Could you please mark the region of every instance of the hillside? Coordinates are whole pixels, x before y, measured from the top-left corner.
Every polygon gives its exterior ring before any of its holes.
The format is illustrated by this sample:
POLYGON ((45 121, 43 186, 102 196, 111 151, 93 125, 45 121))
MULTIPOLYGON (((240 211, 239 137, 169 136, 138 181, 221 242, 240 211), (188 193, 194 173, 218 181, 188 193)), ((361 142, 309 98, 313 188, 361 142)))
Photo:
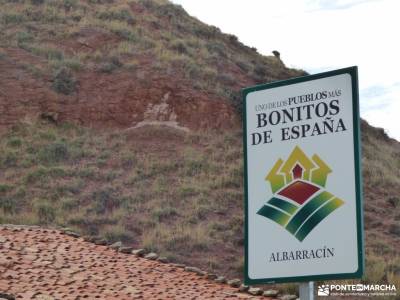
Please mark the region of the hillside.
MULTIPOLYGON (((144 127, 136 130, 119 133, 113 131, 107 132, 65 124, 57 126, 45 122, 32 124, 24 123, 14 127, 1 137, 0 146, 0 223, 33 224, 66 226, 86 235, 103 237, 109 242, 121 241, 128 245, 157 252, 173 261, 197 266, 209 271, 234 277, 242 277, 243 227, 242 147, 240 131, 210 132, 187 132, 159 127, 144 127)), ((398 280, 400 203, 398 191, 400 187, 399 172, 399 143, 388 138, 382 130, 376 129, 362 123, 366 242, 367 246, 367 280, 398 280)))
MULTIPOLYGON (((288 69, 276 56, 262 56, 236 39, 191 17, 181 8, 166 1, 146 0, 121 1, 89 0, 0 0, 0 223, 69 227, 83 235, 105 239, 107 243, 122 241, 125 245, 157 252, 171 261, 191 265, 232 278, 242 277, 243 259, 243 181, 242 135, 240 121, 240 88, 258 83, 304 75, 304 71, 288 69)), ((400 285, 400 143, 387 137, 382 129, 373 128, 363 121, 362 128, 367 268, 364 280, 371 283, 388 282, 400 285)), ((278 287, 294 294, 297 286, 286 284, 278 287)))
POLYGON ((140 0, 133 1, 119 0, 110 1, 76 0, 53 1, 49 0, 0 1, 0 29, 0 114, 6 117, 0 119, 0 125, 8 125, 27 117, 43 116, 58 121, 72 121, 82 125, 109 128, 132 127, 143 121, 148 122, 160 121, 191 128, 229 128, 237 125, 237 117, 232 107, 240 107, 239 92, 240 88, 258 83, 302 75, 302 71, 287 69, 281 61, 274 56, 268 57, 259 55, 256 50, 243 45, 235 36, 222 34, 219 29, 206 25, 191 17, 181 8, 166 1, 140 0))

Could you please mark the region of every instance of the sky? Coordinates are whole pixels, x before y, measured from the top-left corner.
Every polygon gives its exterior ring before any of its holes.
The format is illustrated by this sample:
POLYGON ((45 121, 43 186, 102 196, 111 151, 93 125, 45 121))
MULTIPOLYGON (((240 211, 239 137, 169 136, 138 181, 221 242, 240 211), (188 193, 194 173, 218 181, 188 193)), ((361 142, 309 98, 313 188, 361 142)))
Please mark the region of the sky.
POLYGON ((172 0, 173 3, 180 4, 191 15, 208 24, 219 27, 224 33, 234 34, 246 45, 257 48, 261 54, 270 55, 273 50, 278 50, 286 66, 302 69, 312 74, 356 65, 359 69, 360 105, 361 116, 374 126, 384 128, 388 135, 400 141, 400 77, 398 73, 400 69, 400 42, 398 38, 400 26, 400 1, 394 0, 236 0, 172 0))

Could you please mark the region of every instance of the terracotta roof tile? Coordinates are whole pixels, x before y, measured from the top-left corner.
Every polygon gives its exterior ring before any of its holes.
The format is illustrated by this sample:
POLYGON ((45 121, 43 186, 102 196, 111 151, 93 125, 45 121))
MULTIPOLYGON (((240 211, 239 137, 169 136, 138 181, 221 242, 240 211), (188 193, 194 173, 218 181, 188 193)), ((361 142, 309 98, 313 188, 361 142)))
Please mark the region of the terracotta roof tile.
POLYGON ((267 299, 238 293, 237 289, 227 285, 215 283, 193 273, 185 271, 171 264, 166 264, 128 254, 119 253, 105 246, 96 245, 85 241, 81 238, 76 238, 66 235, 59 231, 32 227, 16 227, 0 226, 0 291, 12 294, 18 299, 52 300, 57 299, 128 299, 261 299, 267 299))

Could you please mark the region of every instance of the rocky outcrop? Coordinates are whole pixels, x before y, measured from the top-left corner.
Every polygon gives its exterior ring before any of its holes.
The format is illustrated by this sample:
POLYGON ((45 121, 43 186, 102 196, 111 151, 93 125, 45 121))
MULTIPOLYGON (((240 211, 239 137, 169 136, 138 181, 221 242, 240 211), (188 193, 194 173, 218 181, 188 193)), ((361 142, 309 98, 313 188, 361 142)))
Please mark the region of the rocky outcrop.
POLYGON ((42 60, 21 49, 12 48, 0 49, 3 54, 0 58, 0 116, 0 127, 10 126, 20 121, 42 118, 55 123, 67 121, 86 126, 101 128, 133 128, 148 125, 157 125, 173 127, 184 130, 193 129, 220 128, 228 128, 239 125, 237 114, 229 103, 215 96, 193 89, 192 84, 177 74, 172 78, 165 75, 158 75, 144 66, 139 74, 134 74, 123 70, 109 74, 92 70, 84 70, 74 75, 75 88, 66 94, 55 90, 53 74, 44 73, 40 76, 35 76, 29 68, 23 68, 23 65, 32 65, 39 69, 42 60))

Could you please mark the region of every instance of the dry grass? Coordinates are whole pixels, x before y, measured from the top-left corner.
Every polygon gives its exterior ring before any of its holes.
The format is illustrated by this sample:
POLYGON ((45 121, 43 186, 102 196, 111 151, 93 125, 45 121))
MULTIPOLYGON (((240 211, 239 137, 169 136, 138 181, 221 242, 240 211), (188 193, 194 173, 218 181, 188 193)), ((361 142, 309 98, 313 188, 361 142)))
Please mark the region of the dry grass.
POLYGON ((394 146, 389 143, 384 143, 379 139, 374 139, 372 133, 370 133, 364 137, 367 142, 363 144, 363 169, 365 178, 370 181, 372 185, 377 185, 390 188, 399 187, 400 185, 400 153, 399 147, 394 146))
POLYGON ((2 181, 11 182, 0 189, 2 200, 7 199, 0 210, 0 221, 4 223, 10 222, 42 224, 55 224, 72 227, 87 234, 101 235, 112 241, 120 239, 128 243, 144 246, 150 250, 156 250, 180 261, 190 262, 187 252, 212 255, 218 249, 226 248, 230 253, 237 244, 237 238, 242 236, 242 221, 232 218, 224 227, 219 220, 221 216, 237 215, 242 208, 241 175, 241 152, 239 134, 231 133, 222 135, 223 139, 230 140, 231 144, 225 144, 211 134, 190 134, 184 137, 183 145, 168 144, 174 149, 175 155, 166 157, 164 151, 146 151, 147 140, 141 143, 129 142, 130 137, 123 134, 104 134, 68 125, 57 127, 47 125, 35 124, 17 126, 2 139, 0 161, 2 181), (232 237, 232 243, 223 243, 222 236, 232 237), (23 194, 17 189, 24 189, 23 194))
MULTIPOLYGON (((212 132, 199 132, 186 134, 175 140, 162 128, 143 128, 141 133, 120 134, 99 132, 70 125, 55 126, 37 123, 17 126, 2 137, 0 144, 0 199, 0 223, 51 224, 71 227, 85 234, 105 237, 110 241, 122 240, 126 243, 159 252, 172 260, 198 266, 234 277, 241 276, 243 264, 242 256, 243 242, 243 204, 241 132, 216 133, 212 132), (165 135, 158 143, 145 137, 165 135)), ((398 282, 399 260, 394 236, 385 225, 389 219, 394 219, 400 207, 396 207, 385 216, 387 220, 371 229, 367 225, 367 266, 364 281, 369 283, 384 282, 398 282)), ((373 149, 375 144, 385 147, 387 159, 391 159, 391 164, 382 164, 378 167, 390 178, 399 171, 391 166, 399 162, 390 156, 396 154, 397 143, 378 141, 379 136, 373 136, 368 126, 364 131, 365 149, 373 149)), ((380 183, 398 190, 397 182, 380 178, 380 183)), ((283 285, 277 287, 292 293, 293 286, 283 285)), ((371 201, 366 204, 367 212, 376 205, 371 201)), ((374 179, 366 174, 366 182, 368 187, 374 179)), ((380 221, 376 218, 366 223, 380 221)))
MULTIPOLYGON (((195 82, 194 87, 199 90, 203 90, 231 101, 239 108, 237 95, 242 87, 238 82, 245 81, 247 85, 301 75, 303 72, 286 69, 283 64, 273 57, 265 57, 239 42, 235 36, 223 34, 216 28, 204 24, 187 14, 182 8, 167 1, 142 0, 132 0, 129 5, 124 0, 102 1, 65 0, 61 1, 44 0, 37 2, 29 0, 12 1, 8 0, 0 0, 0 47, 18 47, 47 60, 48 73, 63 67, 71 69, 75 72, 82 70, 104 70, 109 74, 115 69, 109 62, 110 57, 117 57, 127 71, 136 70, 140 65, 131 61, 146 61, 146 67, 157 73, 176 74, 195 82), (108 36, 107 43, 100 39, 97 45, 93 45, 95 50, 83 54, 72 46, 71 41, 77 41, 87 29, 96 30, 108 36), (143 7, 144 11, 139 12, 131 7, 143 7)), ((32 66, 32 72, 36 71, 32 66)))

